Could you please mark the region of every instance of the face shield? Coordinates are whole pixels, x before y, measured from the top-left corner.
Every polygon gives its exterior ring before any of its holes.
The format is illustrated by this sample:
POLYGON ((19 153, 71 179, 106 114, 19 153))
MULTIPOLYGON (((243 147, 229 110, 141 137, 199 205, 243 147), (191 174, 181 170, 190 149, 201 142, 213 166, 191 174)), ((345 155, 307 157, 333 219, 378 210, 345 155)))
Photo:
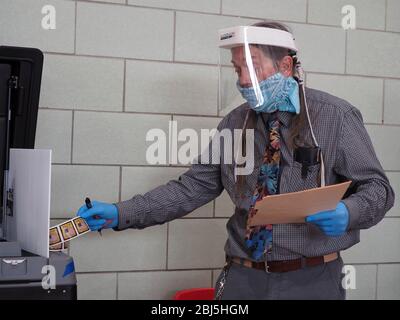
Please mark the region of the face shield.
POLYGON ((219 30, 220 62, 219 103, 220 114, 225 114, 234 108, 247 101, 250 107, 256 111, 271 112, 276 108, 274 101, 278 101, 283 93, 288 94, 289 99, 298 99, 298 89, 296 81, 290 75, 292 70, 282 63, 282 59, 290 54, 295 54, 297 50, 292 35, 288 32, 276 29, 250 26, 242 26, 219 30))

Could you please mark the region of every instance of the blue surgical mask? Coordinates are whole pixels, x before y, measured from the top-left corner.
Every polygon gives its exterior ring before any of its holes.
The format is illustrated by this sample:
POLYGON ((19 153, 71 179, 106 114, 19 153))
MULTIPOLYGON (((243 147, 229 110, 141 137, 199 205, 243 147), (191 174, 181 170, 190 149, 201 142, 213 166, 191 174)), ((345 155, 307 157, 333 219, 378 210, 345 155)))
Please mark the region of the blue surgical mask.
POLYGON ((292 112, 298 114, 300 113, 299 88, 297 81, 292 77, 285 77, 279 72, 258 83, 265 102, 257 107, 258 102, 259 103, 254 90, 253 87, 246 88, 239 85, 239 80, 237 83, 237 87, 243 97, 248 103, 251 108, 257 112, 262 112, 271 113, 278 110, 292 112))

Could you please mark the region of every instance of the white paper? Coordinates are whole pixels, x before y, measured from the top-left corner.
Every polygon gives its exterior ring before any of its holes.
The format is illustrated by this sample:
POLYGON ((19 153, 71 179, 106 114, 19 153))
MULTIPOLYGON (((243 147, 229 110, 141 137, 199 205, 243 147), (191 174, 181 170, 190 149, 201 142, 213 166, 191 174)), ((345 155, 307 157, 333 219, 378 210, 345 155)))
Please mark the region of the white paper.
POLYGON ((19 241, 23 250, 45 257, 49 258, 49 240, 50 206, 51 174, 51 150, 27 149, 10 149, 9 188, 13 189, 14 196, 13 209, 13 216, 7 218, 7 241, 19 241))

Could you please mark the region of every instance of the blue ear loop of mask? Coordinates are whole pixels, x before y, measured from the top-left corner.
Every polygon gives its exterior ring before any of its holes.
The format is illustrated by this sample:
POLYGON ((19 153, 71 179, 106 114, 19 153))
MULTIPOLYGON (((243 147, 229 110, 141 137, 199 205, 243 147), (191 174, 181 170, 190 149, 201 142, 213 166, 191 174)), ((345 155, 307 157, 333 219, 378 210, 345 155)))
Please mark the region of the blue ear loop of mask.
POLYGON ((240 86, 239 81, 237 81, 237 87, 242 96, 248 103, 250 107, 258 113, 263 112, 271 113, 278 110, 292 112, 299 114, 300 112, 299 87, 297 81, 292 77, 286 77, 281 73, 279 72, 258 83, 263 96, 264 102, 260 105, 253 88, 253 87, 246 88, 240 86))

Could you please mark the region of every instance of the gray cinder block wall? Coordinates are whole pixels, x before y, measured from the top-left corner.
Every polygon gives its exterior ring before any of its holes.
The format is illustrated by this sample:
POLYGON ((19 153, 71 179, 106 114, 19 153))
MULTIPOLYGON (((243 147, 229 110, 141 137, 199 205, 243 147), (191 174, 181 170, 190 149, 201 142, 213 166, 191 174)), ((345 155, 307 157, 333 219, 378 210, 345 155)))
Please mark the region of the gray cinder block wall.
MULTIPOLYGON (((168 120, 177 120, 179 128, 215 128, 223 115, 218 110, 218 51, 215 40, 219 28, 266 19, 275 19, 287 23, 293 29, 307 75, 307 86, 321 89, 345 98, 361 110, 367 128, 383 166, 397 193, 400 189, 400 114, 399 110, 400 86, 400 0, 394 0, 169 0, 0 0, 0 45, 35 46, 46 52, 36 143, 36 148, 53 148, 53 165, 51 211, 53 223, 73 216, 86 195, 98 200, 111 202, 129 198, 137 193, 143 193, 185 171, 186 166, 149 166, 145 160, 145 133, 152 128, 160 128, 168 132, 168 120), (341 7, 348 4, 356 7, 357 29, 344 31, 341 26, 341 7), (51 4, 56 10, 56 30, 46 30, 41 27, 42 7, 51 4)), ((224 262, 225 223, 234 209, 225 192, 219 198, 179 220, 142 230, 131 230, 119 233, 106 230, 101 238, 96 232, 71 243, 70 253, 74 256, 78 273, 78 295, 80 299, 169 299, 178 289, 212 286, 224 262)), ((400 209, 398 202, 379 225, 361 234, 362 242, 344 253, 345 262, 357 268, 357 289, 348 291, 349 299, 400 299, 400 209)))

